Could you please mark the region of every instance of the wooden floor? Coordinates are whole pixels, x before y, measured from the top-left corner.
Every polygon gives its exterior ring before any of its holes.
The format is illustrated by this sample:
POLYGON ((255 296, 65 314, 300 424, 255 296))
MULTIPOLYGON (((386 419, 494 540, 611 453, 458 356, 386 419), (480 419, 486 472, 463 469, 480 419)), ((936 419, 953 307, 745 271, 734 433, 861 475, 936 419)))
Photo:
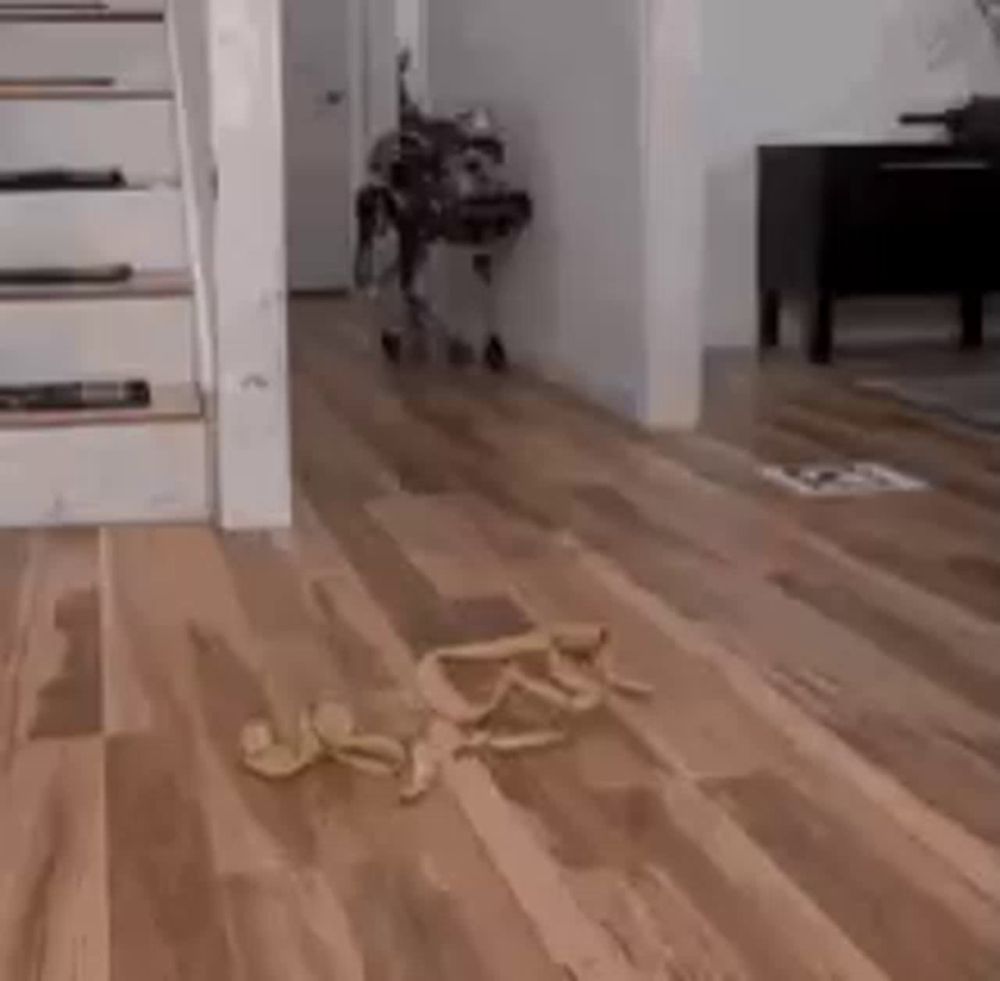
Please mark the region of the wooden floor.
POLYGON ((923 422, 892 404, 849 393, 838 377, 778 362, 763 380, 744 364, 715 365, 705 433, 649 441, 536 385, 422 370, 388 374, 340 307, 312 301, 295 309, 296 528, 291 533, 223 537, 201 528, 8 533, 0 537, 0 980, 8 981, 625 981, 632 979, 998 981, 1000 959, 1000 442, 923 422), (520 759, 465 759, 447 767, 442 787, 417 808, 398 808, 391 785, 331 768, 277 788, 243 775, 233 760, 238 731, 247 718, 266 709, 284 723, 321 690, 349 699, 366 722, 404 735, 420 722, 411 679, 420 652, 444 642, 495 636, 556 617, 608 622, 628 671, 656 685, 651 704, 614 704, 588 722, 569 746, 520 759), (758 481, 755 460, 887 459, 935 482, 933 493, 865 500, 804 503, 758 481))

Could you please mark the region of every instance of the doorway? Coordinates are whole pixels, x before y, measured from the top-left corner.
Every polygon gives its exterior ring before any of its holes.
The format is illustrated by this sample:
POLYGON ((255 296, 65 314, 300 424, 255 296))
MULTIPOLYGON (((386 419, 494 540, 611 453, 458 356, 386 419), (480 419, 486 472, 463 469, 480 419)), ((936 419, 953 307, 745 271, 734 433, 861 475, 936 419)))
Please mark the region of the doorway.
POLYGON ((285 123, 289 283, 292 292, 337 292, 350 288, 354 229, 352 200, 356 190, 365 179, 365 158, 375 139, 394 125, 397 114, 396 66, 397 42, 397 0, 284 0, 285 123))
POLYGON ((348 0, 286 0, 284 7, 285 54, 284 58, 289 284, 293 291, 335 291, 349 286, 350 255, 349 230, 351 183, 351 160, 350 145, 352 102, 349 65, 350 46, 348 0))

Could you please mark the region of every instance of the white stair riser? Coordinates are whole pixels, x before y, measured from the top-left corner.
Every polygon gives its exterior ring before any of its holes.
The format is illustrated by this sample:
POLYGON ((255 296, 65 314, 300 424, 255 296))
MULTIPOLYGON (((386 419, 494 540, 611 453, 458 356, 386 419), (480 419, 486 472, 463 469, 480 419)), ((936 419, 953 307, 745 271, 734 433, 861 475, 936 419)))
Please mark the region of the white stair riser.
POLYGON ((189 297, 55 301, 0 301, 0 384, 121 378, 143 378, 154 384, 193 382, 193 303, 189 297))
POLYGON ((174 187, 157 189, 118 191, 11 193, 0 194, 0 267, 51 266, 69 266, 124 262, 147 268, 186 268, 187 260, 181 195, 174 187))
POLYGON ((19 170, 50 167, 120 167, 130 174, 176 179, 179 174, 173 104, 167 100, 145 101, 27 101, 0 101, 0 170, 19 170))
POLYGON ((96 426, 0 431, 0 526, 11 527, 68 525, 123 522, 206 520, 209 514, 206 426, 202 421, 96 426))
POLYGON ((0 24, 0 77, 98 76, 166 88, 169 80, 166 31, 163 23, 98 23, 84 22, 46 23, 33 22, 0 24))

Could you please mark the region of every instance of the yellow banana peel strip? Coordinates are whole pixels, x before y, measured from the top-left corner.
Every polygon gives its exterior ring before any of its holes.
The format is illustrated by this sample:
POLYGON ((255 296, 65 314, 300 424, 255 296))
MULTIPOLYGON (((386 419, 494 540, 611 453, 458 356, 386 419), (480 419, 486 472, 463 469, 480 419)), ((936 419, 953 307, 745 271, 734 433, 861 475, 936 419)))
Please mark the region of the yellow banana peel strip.
POLYGON ((654 695, 650 686, 617 675, 609 654, 610 631, 599 625, 567 623, 509 638, 436 650, 424 657, 417 670, 417 687, 432 717, 427 733, 410 744, 384 735, 358 732, 352 709, 334 699, 324 699, 300 716, 296 741, 282 742, 270 721, 255 719, 244 727, 239 744, 244 767, 265 780, 289 780, 326 758, 365 773, 401 779, 400 798, 405 804, 419 801, 434 785, 444 762, 461 754, 486 750, 501 754, 515 754, 547 748, 565 742, 568 733, 555 727, 509 732, 492 731, 491 723, 513 692, 520 691, 567 718, 588 714, 600 706, 610 692, 639 699, 654 695), (487 697, 475 700, 465 695, 449 676, 448 666, 462 664, 497 664, 499 671, 487 697))

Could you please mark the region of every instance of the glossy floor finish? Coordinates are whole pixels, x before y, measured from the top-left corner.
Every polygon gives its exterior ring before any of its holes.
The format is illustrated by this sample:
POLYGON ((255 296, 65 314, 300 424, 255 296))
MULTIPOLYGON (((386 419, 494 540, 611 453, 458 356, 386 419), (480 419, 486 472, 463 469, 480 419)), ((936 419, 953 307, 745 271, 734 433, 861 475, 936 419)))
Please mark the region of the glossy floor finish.
POLYGON ((225 537, 197 528, 8 533, 0 537, 0 979, 7 981, 626 981, 630 979, 997 981, 1000 959, 1000 442, 923 421, 890 403, 847 392, 836 376, 776 363, 762 380, 747 364, 715 365, 705 433, 649 441, 534 384, 455 377, 433 369, 387 374, 343 308, 315 301, 297 306, 293 341, 297 527, 290 533, 225 537), (300 705, 324 691, 349 700, 366 724, 404 734, 420 721, 411 681, 417 656, 434 645, 507 633, 552 618, 596 619, 612 626, 624 667, 657 687, 651 704, 614 703, 583 725, 569 746, 517 759, 465 759, 447 766, 440 789, 417 808, 399 808, 388 784, 328 767, 282 787, 260 784, 237 768, 233 754, 242 722, 265 709, 287 725, 300 705), (886 460, 934 481, 930 494, 848 501, 795 500, 756 478, 755 464, 845 457, 886 460))

